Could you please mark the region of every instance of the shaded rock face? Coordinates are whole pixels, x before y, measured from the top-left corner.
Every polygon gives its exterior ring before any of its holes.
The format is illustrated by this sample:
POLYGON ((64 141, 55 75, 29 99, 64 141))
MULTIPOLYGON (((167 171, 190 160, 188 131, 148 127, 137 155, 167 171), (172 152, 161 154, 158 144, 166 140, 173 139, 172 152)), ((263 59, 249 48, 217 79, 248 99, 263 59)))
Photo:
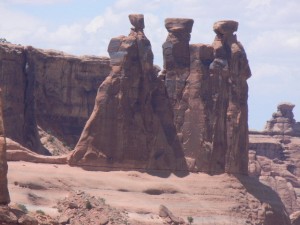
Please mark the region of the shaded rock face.
POLYGON ((153 66, 153 55, 150 42, 146 37, 143 31, 144 19, 142 15, 129 15, 130 21, 134 27, 128 36, 121 36, 111 39, 108 49, 111 60, 112 71, 99 88, 93 113, 88 121, 71 157, 69 161, 71 165, 81 165, 100 166, 112 168, 133 169, 185 169, 185 162, 173 123, 173 115, 172 108, 169 102, 163 82, 157 78, 156 70, 153 66))
POLYGON ((103 57, 95 57, 89 56, 77 57, 64 54, 64 53, 52 51, 45 51, 32 48, 28 48, 27 70, 30 75, 34 77, 35 81, 34 91, 35 95, 36 115, 37 122, 44 130, 52 132, 67 144, 73 146, 77 143, 84 126, 93 109, 98 87, 104 80, 110 70, 109 62, 109 58, 103 57))
POLYGON ((27 54, 24 48, 25 47, 6 44, 0 44, 0 86, 3 92, 3 97, 6 103, 3 108, 3 115, 4 125, 6 128, 6 136, 31 149, 34 151, 45 154, 48 153, 41 148, 36 125, 33 87, 34 83, 34 78, 26 73, 25 66, 26 68, 27 54))
POLYGON ((233 33, 238 28, 238 23, 234 21, 220 21, 214 24, 214 30, 217 35, 212 45, 196 44, 188 45, 192 24, 192 20, 168 19, 165 21, 169 34, 166 41, 163 46, 164 62, 164 69, 163 73, 169 96, 172 100, 175 116, 174 120, 185 154, 188 158, 190 169, 194 171, 200 171, 212 173, 220 173, 224 172, 235 173, 247 173, 248 163, 248 109, 247 105, 248 91, 247 80, 251 74, 244 48, 233 33), (180 50, 175 51, 174 42, 180 46, 180 50), (174 27, 176 36, 173 33, 172 27, 174 27), (179 59, 180 63, 176 63, 175 59, 179 59), (175 37, 186 37, 181 39, 175 37))
POLYGON ((264 132, 268 134, 274 135, 278 134, 281 135, 285 134, 290 135, 295 135, 299 136, 300 134, 299 123, 296 123, 296 122, 294 118, 293 109, 296 105, 289 103, 282 103, 277 106, 277 112, 273 113, 272 118, 271 120, 267 121, 264 132))
POLYGON ((10 202, 10 198, 8 190, 7 176, 7 172, 8 168, 6 157, 6 144, 4 128, 3 123, 3 115, 2 111, 3 107, 2 90, 0 88, 0 205, 5 205, 9 203, 10 202))
POLYGON ((47 150, 43 148, 40 142, 37 128, 37 124, 46 131, 59 137, 62 141, 71 146, 75 146, 78 140, 84 126, 92 111, 98 86, 105 78, 110 71, 109 58, 105 57, 95 57, 89 56, 77 57, 54 51, 46 51, 29 47, 25 47, 7 44, 0 44, 0 83, 6 103, 4 109, 4 122, 6 129, 7 137, 38 153, 45 154, 50 154, 47 150))

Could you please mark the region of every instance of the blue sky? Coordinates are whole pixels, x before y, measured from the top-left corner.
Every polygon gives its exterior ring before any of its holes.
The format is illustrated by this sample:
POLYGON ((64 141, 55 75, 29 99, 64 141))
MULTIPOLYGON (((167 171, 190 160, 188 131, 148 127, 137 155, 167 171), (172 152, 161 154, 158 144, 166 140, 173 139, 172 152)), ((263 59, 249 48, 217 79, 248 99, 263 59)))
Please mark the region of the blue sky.
POLYGON ((167 35, 163 20, 168 17, 182 17, 191 18, 195 20, 190 43, 212 43, 215 35, 211 28, 215 21, 226 19, 232 19, 239 22, 238 39, 245 46, 253 76, 249 79, 249 124, 250 128, 259 130, 263 128, 266 120, 270 119, 279 102, 287 101, 296 104, 294 112, 296 120, 300 122, 300 0, 294 0, 0 0, 0 37, 4 37, 12 43, 27 45, 41 48, 62 50, 75 55, 107 55, 107 45, 112 37, 128 34, 131 26, 128 19, 128 13, 141 13, 145 15, 146 35, 150 39, 155 57, 155 63, 162 66, 162 55, 161 46, 167 35))

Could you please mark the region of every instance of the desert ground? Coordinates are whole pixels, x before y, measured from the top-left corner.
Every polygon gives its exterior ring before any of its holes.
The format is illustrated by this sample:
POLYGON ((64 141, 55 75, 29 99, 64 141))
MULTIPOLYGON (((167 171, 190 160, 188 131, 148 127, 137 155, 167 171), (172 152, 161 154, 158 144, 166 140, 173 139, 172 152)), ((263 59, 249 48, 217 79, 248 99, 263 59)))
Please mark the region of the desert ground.
MULTIPOLYGON (((54 216, 59 215, 55 207, 57 201, 67 196, 72 191, 83 191, 97 197, 104 198, 106 203, 121 210, 127 214, 132 224, 163 224, 162 220, 158 215, 159 206, 162 204, 169 208, 175 215, 184 218, 186 222, 188 216, 192 216, 194 220, 194 224, 212 224, 223 221, 223 224, 234 224, 230 215, 234 213, 233 209, 237 207, 246 207, 246 191, 237 178, 225 174, 212 176, 200 173, 196 174, 190 174, 184 177, 179 177, 173 174, 169 174, 152 175, 145 173, 133 171, 113 171, 109 172, 93 171, 87 171, 80 168, 63 165, 39 164, 24 162, 9 162, 9 167, 8 178, 12 204, 24 204, 29 211, 43 210, 47 214, 54 216)), ((235 224, 244 224, 247 219, 240 216, 240 223, 234 215, 235 224)), ((255 188, 255 182, 250 181, 251 185, 255 188)))

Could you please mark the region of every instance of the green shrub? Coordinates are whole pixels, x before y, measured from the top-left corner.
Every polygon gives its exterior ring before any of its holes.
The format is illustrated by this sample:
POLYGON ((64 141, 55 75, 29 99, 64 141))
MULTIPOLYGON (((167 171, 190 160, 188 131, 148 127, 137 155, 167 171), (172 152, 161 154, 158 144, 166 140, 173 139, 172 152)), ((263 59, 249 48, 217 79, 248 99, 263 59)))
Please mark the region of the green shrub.
POLYGON ((90 201, 86 201, 86 208, 89 210, 93 208, 92 203, 91 205, 90 201))
POLYGON ((17 204, 17 208, 27 214, 28 212, 28 211, 27 207, 23 204, 17 204))
POLYGON ((36 210, 36 213, 43 215, 45 215, 45 212, 42 210, 36 210))
POLYGON ((190 225, 191 224, 192 224, 194 220, 193 217, 189 216, 188 215, 187 219, 190 225))

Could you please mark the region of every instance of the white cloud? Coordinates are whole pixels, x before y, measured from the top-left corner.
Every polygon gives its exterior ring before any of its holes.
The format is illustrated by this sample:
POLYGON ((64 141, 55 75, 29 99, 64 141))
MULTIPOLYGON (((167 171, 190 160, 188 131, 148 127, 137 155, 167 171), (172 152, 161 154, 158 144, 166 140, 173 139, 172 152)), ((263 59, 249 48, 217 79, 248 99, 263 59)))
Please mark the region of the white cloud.
POLYGON ((270 4, 272 0, 248 0, 248 3, 247 8, 253 9, 259 7, 271 6, 270 5, 270 4))
POLYGON ((73 0, 10 0, 8 1, 9 0, 5 1, 10 3, 17 4, 36 4, 41 5, 46 4, 50 4, 63 3, 70 2, 73 0))
POLYGON ((104 18, 101 16, 97 16, 88 23, 85 28, 85 31, 89 33, 96 33, 100 28, 104 26, 104 18))

